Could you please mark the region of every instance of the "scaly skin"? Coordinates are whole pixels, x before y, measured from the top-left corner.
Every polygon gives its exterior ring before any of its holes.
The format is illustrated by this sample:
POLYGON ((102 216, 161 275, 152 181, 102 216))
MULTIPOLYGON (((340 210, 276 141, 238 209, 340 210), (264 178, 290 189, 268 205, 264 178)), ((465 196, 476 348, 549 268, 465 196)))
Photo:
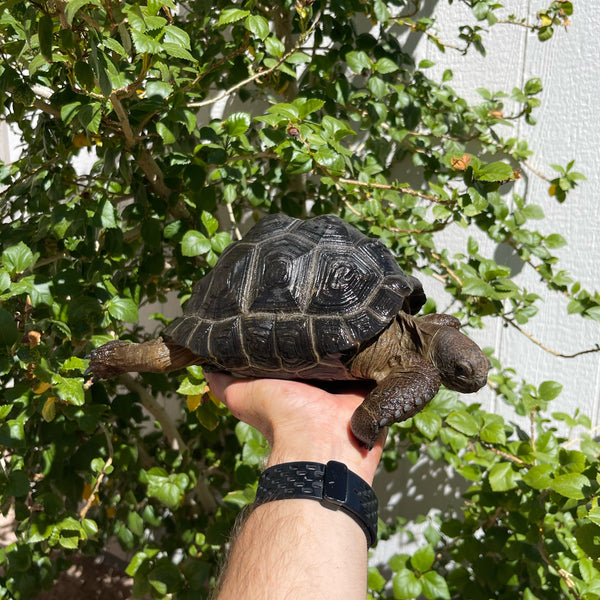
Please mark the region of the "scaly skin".
POLYGON ((89 354, 90 362, 86 374, 92 374, 97 379, 105 379, 129 372, 166 372, 181 369, 187 366, 200 363, 200 359, 188 349, 178 345, 165 343, 160 337, 143 343, 135 343, 119 340, 113 340, 94 350, 89 354))
POLYGON ((391 423, 403 421, 420 411, 437 393, 441 384, 450 389, 464 393, 475 392, 486 384, 490 364, 489 359, 475 343, 459 331, 460 321, 451 315, 437 314, 414 317, 401 312, 376 341, 357 354, 350 366, 352 374, 358 377, 375 380, 378 384, 357 409, 352 417, 351 428, 356 438, 367 448, 372 448, 382 428, 391 423))
POLYGON ((440 379, 437 370, 417 353, 413 354, 403 362, 404 366, 396 368, 373 389, 354 413, 351 420, 351 428, 354 435, 361 444, 370 450, 373 446, 379 435, 381 429, 391 423, 403 421, 420 411, 436 394, 440 386, 440 379))

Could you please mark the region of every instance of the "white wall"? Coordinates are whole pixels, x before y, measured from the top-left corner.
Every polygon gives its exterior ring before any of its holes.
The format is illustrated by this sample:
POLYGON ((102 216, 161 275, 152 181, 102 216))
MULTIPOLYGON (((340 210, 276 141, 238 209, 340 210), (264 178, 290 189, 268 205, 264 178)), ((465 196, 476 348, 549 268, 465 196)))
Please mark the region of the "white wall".
MULTIPOLYGON (((527 140, 535 154, 529 161, 533 169, 553 178, 556 173, 548 166, 553 163, 565 165, 572 159, 576 160, 575 169, 588 177, 561 206, 547 194, 548 183, 531 172, 526 172, 517 189, 529 202, 541 205, 548 219, 537 223, 542 233, 558 232, 568 240, 569 245, 556 251, 562 262, 557 268, 568 270, 584 289, 592 291, 599 288, 598 263, 600 256, 600 237, 598 230, 600 207, 597 197, 600 182, 598 140, 600 136, 600 52, 596 25, 600 17, 600 2, 578 6, 569 30, 560 29, 549 42, 541 43, 525 28, 512 25, 496 25, 490 33, 486 59, 471 51, 466 58, 448 51, 442 58, 432 44, 419 44, 418 53, 439 63, 434 70, 440 73, 447 68, 453 69, 455 78, 451 85, 468 98, 475 100, 477 87, 508 91, 533 77, 540 77, 544 84, 541 108, 535 113, 538 123, 534 128, 521 123, 514 132, 527 140)), ((594 425, 600 425, 600 352, 571 359, 556 357, 532 343, 516 330, 495 323, 478 339, 487 345, 491 345, 504 365, 513 366, 532 383, 538 384, 547 378, 559 381, 565 386, 554 410, 571 412, 578 408, 592 417, 594 425)), ((544 301, 538 316, 523 328, 550 349, 568 355, 600 344, 600 323, 566 314, 567 298, 558 293, 546 291, 535 272, 526 266, 514 279, 543 297, 544 301)), ((462 5, 440 2, 436 10, 441 39, 451 38, 456 29, 456 13, 462 5)), ((530 22, 534 22, 537 11, 547 6, 547 2, 539 0, 513 0, 506 3, 506 13, 529 14, 530 22)), ((506 412, 499 405, 498 412, 506 412)))

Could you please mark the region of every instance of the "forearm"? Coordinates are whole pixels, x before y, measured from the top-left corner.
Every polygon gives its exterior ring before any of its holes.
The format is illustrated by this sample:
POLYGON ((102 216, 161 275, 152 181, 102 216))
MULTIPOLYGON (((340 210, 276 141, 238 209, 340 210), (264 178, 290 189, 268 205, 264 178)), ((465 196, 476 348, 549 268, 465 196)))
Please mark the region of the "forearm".
MULTIPOLYGON (((366 595, 367 561, 368 548, 364 531, 352 517, 340 510, 333 510, 312 499, 288 499, 268 502, 255 508, 243 525, 241 532, 233 547, 218 600, 266 600, 320 598, 331 600, 364 600, 366 595)), ((298 460, 316 461, 325 464, 331 459, 341 461, 371 485, 378 458, 347 444, 341 448, 313 445, 308 448, 297 449, 287 443, 276 444, 267 466, 298 460)))
MULTIPOLYGON (((366 532, 372 533, 373 509, 366 517, 356 505, 356 491, 365 487, 352 476, 347 481, 353 490, 347 503, 336 511, 311 498, 268 500, 270 490, 290 489, 264 486, 258 504, 248 516, 234 542, 221 582, 218 600, 302 600, 309 598, 319 600, 362 600, 366 597, 368 544, 366 532), (360 523, 355 521, 356 512, 360 523)), ((353 473, 370 485, 382 453, 383 435, 370 452, 361 448, 352 435, 349 425, 352 413, 364 398, 364 394, 352 393, 333 395, 305 383, 274 380, 239 381, 228 376, 213 374, 210 383, 218 397, 224 398, 233 414, 261 431, 273 448, 266 468, 295 462, 313 462, 325 465, 330 461, 342 463, 353 473)), ((332 471, 314 472, 315 477, 326 478, 332 494, 327 501, 334 505, 340 489, 335 486, 347 475, 335 465, 332 471)), ((271 477, 286 476, 291 466, 271 472, 271 477)), ((319 485, 312 487, 319 498, 319 485)), ((366 497, 360 494, 358 503, 366 497)))
POLYGON ((244 524, 241 532, 234 544, 218 600, 304 600, 308 598, 319 600, 364 600, 366 593, 367 561, 367 545, 364 532, 352 518, 340 511, 334 511, 324 507, 317 501, 305 499, 271 501, 254 509, 244 524))

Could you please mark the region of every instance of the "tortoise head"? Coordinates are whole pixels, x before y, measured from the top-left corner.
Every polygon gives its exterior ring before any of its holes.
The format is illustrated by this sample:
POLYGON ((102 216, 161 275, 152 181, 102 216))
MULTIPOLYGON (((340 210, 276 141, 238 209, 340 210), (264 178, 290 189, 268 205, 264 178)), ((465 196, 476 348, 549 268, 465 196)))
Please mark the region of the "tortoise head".
POLYGON ((469 393, 477 391, 487 383, 487 375, 491 365, 488 358, 476 343, 456 329, 448 326, 440 326, 431 340, 428 354, 431 361, 438 370, 443 384, 449 389, 463 393, 469 393))

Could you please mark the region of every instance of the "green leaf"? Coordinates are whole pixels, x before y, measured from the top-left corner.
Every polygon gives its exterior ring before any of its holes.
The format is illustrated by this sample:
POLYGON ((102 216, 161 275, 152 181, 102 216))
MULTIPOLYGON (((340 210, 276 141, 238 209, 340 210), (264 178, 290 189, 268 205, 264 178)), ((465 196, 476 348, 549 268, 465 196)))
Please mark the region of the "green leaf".
POLYGON ((587 467, 586 457, 582 452, 575 450, 568 450, 561 448, 559 452, 559 460, 561 468, 564 471, 572 473, 582 473, 587 467))
POLYGON ((159 565, 154 568, 148 573, 147 578, 152 587, 160 594, 164 597, 168 593, 172 593, 176 592, 180 585, 181 581, 181 575, 178 567, 169 560, 167 559, 161 561, 159 565))
POLYGON ((52 306, 53 300, 51 289, 51 282, 45 282, 41 283, 33 284, 29 291, 31 302, 33 307, 37 307, 43 304, 48 306, 52 306))
POLYGON ((590 509, 587 515, 587 518, 597 525, 599 525, 600 527, 600 506, 595 506, 590 509))
POLYGON ((543 209, 538 205, 531 204, 524 207, 522 211, 523 215, 528 219, 540 220, 546 218, 543 209))
POLYGON ((63 402, 77 406, 81 406, 85 403, 85 398, 83 386, 83 378, 68 378, 55 375, 53 382, 53 390, 56 394, 63 402))
POLYGON ((508 164, 498 161, 500 162, 494 162, 484 166, 482 169, 475 171, 474 176, 478 181, 495 182, 514 179, 514 175, 513 168, 508 164))
POLYGON ((88 538, 92 538, 98 535, 99 529, 97 523, 93 520, 88 518, 84 518, 81 522, 82 529, 85 534, 88 538))
POLYGON ((268 36, 265 41, 265 46, 268 53, 273 56, 280 58, 284 55, 285 51, 285 45, 278 39, 272 36, 268 36))
POLYGON ((370 60, 367 54, 363 51, 356 51, 354 50, 347 53, 345 58, 348 65, 355 73, 360 73, 364 70, 370 71, 372 65, 370 60))
POLYGON ((395 574, 393 580, 393 592, 395 600, 409 600, 418 597, 422 591, 422 585, 412 571, 408 569, 402 569, 395 574))
POLYGON ((368 88, 374 96, 375 98, 380 99, 386 96, 388 92, 388 84, 378 77, 370 77, 367 86, 368 88))
POLYGON ((26 472, 22 470, 13 470, 8 476, 6 486, 3 491, 7 496, 11 496, 16 498, 25 496, 31 492, 29 479, 26 472))
POLYGON ((95 102, 82 106, 78 112, 77 117, 79 121, 87 131, 97 134, 100 126, 102 114, 102 104, 95 102))
POLYGON ((138 322, 139 317, 137 304, 130 298, 118 297, 113 297, 106 304, 106 308, 111 316, 116 319, 128 322, 138 322))
POLYGON ((250 127, 252 119, 250 113, 240 112, 236 112, 228 116, 223 125, 225 130, 230 136, 237 137, 243 135, 250 127))
POLYGON ((136 50, 140 53, 157 54, 161 52, 162 48, 160 43, 149 35, 133 29, 131 31, 131 37, 136 50))
POLYGON ((386 580, 377 568, 371 565, 368 569, 368 588, 372 590, 378 591, 382 590, 386 583, 386 580))
POLYGON ((53 19, 49 16, 45 15, 41 15, 38 24, 38 40, 41 54, 49 61, 52 61, 52 49, 53 19))
POLYGON ((195 230, 189 230, 184 235, 181 242, 182 255, 191 257, 206 254, 211 248, 211 244, 209 239, 201 233, 195 230))
POLYGON ((493 491, 501 492, 507 491, 516 487, 521 477, 520 473, 514 470, 512 464, 507 462, 506 462, 496 464, 490 469, 489 478, 490 485, 493 491))
POLYGON ((410 560, 412 567, 422 573, 424 573, 429 570, 432 566, 435 558, 435 554, 433 548, 428 545, 427 546, 423 546, 417 549, 413 555, 410 560))
POLYGON ((330 148, 324 147, 326 148, 320 148, 314 155, 314 160, 320 165, 324 167, 333 174, 339 175, 344 173, 345 169, 345 163, 342 156, 330 148))
POLYGON ((95 86, 94 73, 92 69, 88 63, 83 61, 77 61, 74 66, 74 70, 75 76, 78 82, 82 88, 88 91, 92 91, 95 86))
POLYGON ((66 21, 69 26, 71 26, 76 13, 85 6, 90 5, 90 4, 98 7, 102 6, 100 0, 68 0, 67 4, 64 10, 66 21))
POLYGON ((183 48, 187 50, 191 50, 190 38, 187 32, 174 25, 167 25, 164 29, 164 34, 163 43, 168 43, 178 47, 183 48))
POLYGON ((374 70, 379 73, 384 74, 391 73, 400 69, 397 64, 389 58, 384 57, 377 60, 374 66, 374 70))
POLYGON ((162 49, 170 56, 186 60, 193 62, 197 62, 194 56, 186 49, 181 46, 181 45, 169 42, 162 42, 162 49))
POLYGON ((128 56, 128 54, 123 46, 118 41, 113 38, 108 38, 106 37, 102 39, 103 45, 107 48, 118 54, 119 56, 124 57, 128 56))
POLYGON ((553 400, 561 394, 564 385, 554 381, 544 381, 539 387, 538 391, 541 399, 545 401, 549 401, 553 400))
POLYGON ((500 422, 486 422, 487 414, 484 417, 484 424, 481 429, 480 434, 482 441, 492 444, 498 444, 502 445, 506 444, 506 434, 504 424, 500 422))
POLYGON ((584 475, 577 473, 569 473, 565 474, 559 475, 553 479, 550 488, 565 497, 575 499, 583 499, 585 495, 582 488, 590 485, 589 479, 584 475))
POLYGON ((2 263, 6 270, 12 275, 16 275, 25 271, 33 266, 35 259, 33 253, 24 242, 20 241, 16 246, 12 246, 8 248, 2 253, 1 258, 2 263))
POLYGON ((115 209, 109 200, 105 200, 101 205, 101 209, 100 218, 102 227, 107 228, 118 228, 119 226, 115 209))
POLYGON ((442 425, 442 419, 438 414, 430 410, 426 410, 418 413, 413 417, 413 421, 418 430, 429 439, 432 440, 438 435, 442 425))
POLYGON ((217 219, 213 215, 207 211, 203 211, 201 217, 202 222, 207 231, 210 236, 214 235, 217 231, 219 227, 219 223, 217 219))
POLYGON ((11 279, 9 274, 4 268, 0 268, 0 294, 9 288, 11 284, 11 279))
POLYGON ((80 101, 75 101, 77 102, 68 103, 62 106, 60 110, 61 118, 66 124, 70 123, 76 118, 79 111, 82 105, 80 101))
POLYGON ((318 111, 325 105, 325 101, 320 99, 315 98, 311 98, 300 104, 299 109, 299 117, 302 119, 306 118, 308 115, 318 111))
POLYGON ((246 19, 245 24, 246 28, 260 39, 263 40, 269 35, 270 31, 268 22, 265 18, 260 15, 249 15, 246 19))
POLYGON ((463 279, 463 284, 462 293, 473 296, 493 297, 495 294, 494 288, 488 283, 476 277, 467 277, 463 279))
POLYGON ((447 582, 440 574, 434 571, 430 571, 424 574, 420 579, 423 595, 430 600, 450 600, 451 597, 447 582))
POLYGON ((156 125, 157 132, 161 137, 164 144, 171 144, 175 143, 176 139, 175 135, 167 125, 162 122, 158 122, 156 125))
POLYGON ((185 491, 189 484, 189 480, 188 476, 182 473, 178 474, 169 474, 163 469, 159 467, 152 467, 146 474, 148 482, 148 495, 156 498, 167 507, 174 510, 178 508, 183 500, 185 491))
POLYGON ((322 127, 327 137, 337 141, 339 141, 350 134, 354 135, 355 133, 346 123, 328 115, 325 115, 322 120, 322 127))
POLYGON ((220 422, 219 416, 215 413, 214 406, 211 402, 206 404, 202 404, 196 408, 194 412, 196 417, 198 421, 203 427, 209 431, 214 431, 218 426, 220 422))
POLYGON ((19 339, 20 335, 15 319, 15 317, 8 312, 0 308, 0 346, 11 346, 19 339))
POLYGON ((563 236, 558 233, 552 233, 546 237, 546 246, 552 249, 557 248, 561 248, 567 245, 567 240, 563 236))
POLYGON ((543 86, 541 78, 532 78, 526 82, 524 90, 527 95, 534 95, 539 93, 543 90, 543 86))
POLYGON ((225 248, 231 243, 231 238, 229 232, 219 232, 212 237, 210 241, 212 250, 218 254, 222 253, 225 248))
POLYGON ((293 121, 297 120, 300 116, 300 112, 299 108, 292 104, 286 103, 280 103, 270 107, 267 112, 284 117, 293 121))
MULTIPOLYGON (((146 89, 147 95, 151 98, 155 96, 162 99, 166 99, 170 96, 173 91, 172 86, 167 82, 156 80, 149 80, 146 85, 146 89)), ((157 126, 158 131, 158 125, 163 123, 158 121, 157 126)))
POLYGON ((231 24, 246 18, 246 17, 250 15, 250 11, 233 8, 229 8, 223 10, 220 14, 218 19, 217 26, 222 26, 231 24))
POLYGON ((454 411, 446 417, 446 424, 460 432, 468 436, 475 436, 479 431, 479 425, 476 419, 468 413, 464 411, 454 411))

